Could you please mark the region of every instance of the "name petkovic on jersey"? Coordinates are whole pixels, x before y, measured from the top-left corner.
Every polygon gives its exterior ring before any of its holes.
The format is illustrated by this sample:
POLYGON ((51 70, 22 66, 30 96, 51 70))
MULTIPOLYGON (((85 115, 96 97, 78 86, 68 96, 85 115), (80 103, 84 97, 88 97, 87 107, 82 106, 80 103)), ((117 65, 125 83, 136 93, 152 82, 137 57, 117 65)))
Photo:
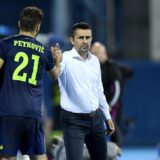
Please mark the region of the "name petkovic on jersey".
POLYGON ((44 53, 44 47, 40 45, 38 45, 34 43, 24 41, 20 40, 14 40, 13 43, 14 46, 17 46, 30 48, 39 52, 44 53))

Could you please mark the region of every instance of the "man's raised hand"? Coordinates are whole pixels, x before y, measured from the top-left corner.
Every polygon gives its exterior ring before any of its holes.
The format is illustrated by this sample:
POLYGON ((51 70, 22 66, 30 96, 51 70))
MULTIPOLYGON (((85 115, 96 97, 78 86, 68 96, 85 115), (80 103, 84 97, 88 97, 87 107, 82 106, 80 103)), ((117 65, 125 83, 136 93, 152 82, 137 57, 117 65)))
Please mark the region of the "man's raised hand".
POLYGON ((60 48, 59 49, 59 45, 60 44, 56 43, 55 47, 51 47, 51 50, 53 57, 55 61, 55 65, 59 65, 62 60, 62 52, 60 48))

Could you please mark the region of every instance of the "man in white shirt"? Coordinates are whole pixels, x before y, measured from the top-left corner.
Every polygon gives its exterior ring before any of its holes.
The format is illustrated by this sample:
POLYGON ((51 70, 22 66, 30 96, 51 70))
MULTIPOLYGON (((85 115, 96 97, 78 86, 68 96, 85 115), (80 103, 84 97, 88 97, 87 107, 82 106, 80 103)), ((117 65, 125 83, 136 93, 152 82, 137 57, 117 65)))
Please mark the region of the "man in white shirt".
POLYGON ((61 114, 61 119, 63 130, 66 153, 67 160, 83 160, 83 146, 85 141, 90 154, 91 160, 107 160, 106 146, 106 142, 105 133, 109 135, 113 133, 115 129, 109 111, 109 107, 103 92, 101 77, 100 65, 97 57, 95 56, 89 51, 92 39, 92 29, 87 23, 81 22, 73 25, 71 34, 70 41, 73 46, 72 50, 63 53, 63 59, 61 63, 61 70, 59 76, 59 83, 61 94, 61 105, 62 109, 61 114), (107 127, 106 132, 105 130, 104 121, 107 127))

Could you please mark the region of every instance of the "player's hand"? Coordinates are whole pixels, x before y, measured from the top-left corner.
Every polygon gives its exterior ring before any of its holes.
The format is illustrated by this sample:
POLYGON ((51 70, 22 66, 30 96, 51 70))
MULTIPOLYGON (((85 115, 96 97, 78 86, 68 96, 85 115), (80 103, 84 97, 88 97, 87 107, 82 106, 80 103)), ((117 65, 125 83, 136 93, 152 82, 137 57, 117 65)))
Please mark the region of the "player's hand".
POLYGON ((55 47, 51 47, 51 50, 53 57, 55 61, 55 65, 59 65, 62 60, 62 52, 60 48, 59 49, 59 45, 60 44, 56 43, 55 47))
POLYGON ((106 135, 110 135, 109 136, 113 134, 115 130, 114 124, 112 120, 110 119, 106 120, 105 123, 107 128, 106 131, 106 135))

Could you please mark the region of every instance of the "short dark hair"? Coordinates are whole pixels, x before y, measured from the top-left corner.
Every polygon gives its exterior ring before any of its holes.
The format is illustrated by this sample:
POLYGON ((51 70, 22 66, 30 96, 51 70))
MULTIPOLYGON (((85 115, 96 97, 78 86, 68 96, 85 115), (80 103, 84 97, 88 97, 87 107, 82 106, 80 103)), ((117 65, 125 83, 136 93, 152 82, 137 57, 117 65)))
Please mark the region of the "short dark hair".
POLYGON ((88 29, 92 31, 92 29, 88 23, 84 22, 78 22, 80 23, 75 23, 72 28, 70 36, 73 37, 74 37, 75 33, 76 30, 79 29, 88 29))
POLYGON ((30 7, 25 7, 21 12, 19 18, 20 29, 24 30, 25 31, 34 31, 35 27, 37 24, 41 24, 43 19, 43 17, 44 15, 42 10, 38 8, 33 6, 28 6, 30 7))

